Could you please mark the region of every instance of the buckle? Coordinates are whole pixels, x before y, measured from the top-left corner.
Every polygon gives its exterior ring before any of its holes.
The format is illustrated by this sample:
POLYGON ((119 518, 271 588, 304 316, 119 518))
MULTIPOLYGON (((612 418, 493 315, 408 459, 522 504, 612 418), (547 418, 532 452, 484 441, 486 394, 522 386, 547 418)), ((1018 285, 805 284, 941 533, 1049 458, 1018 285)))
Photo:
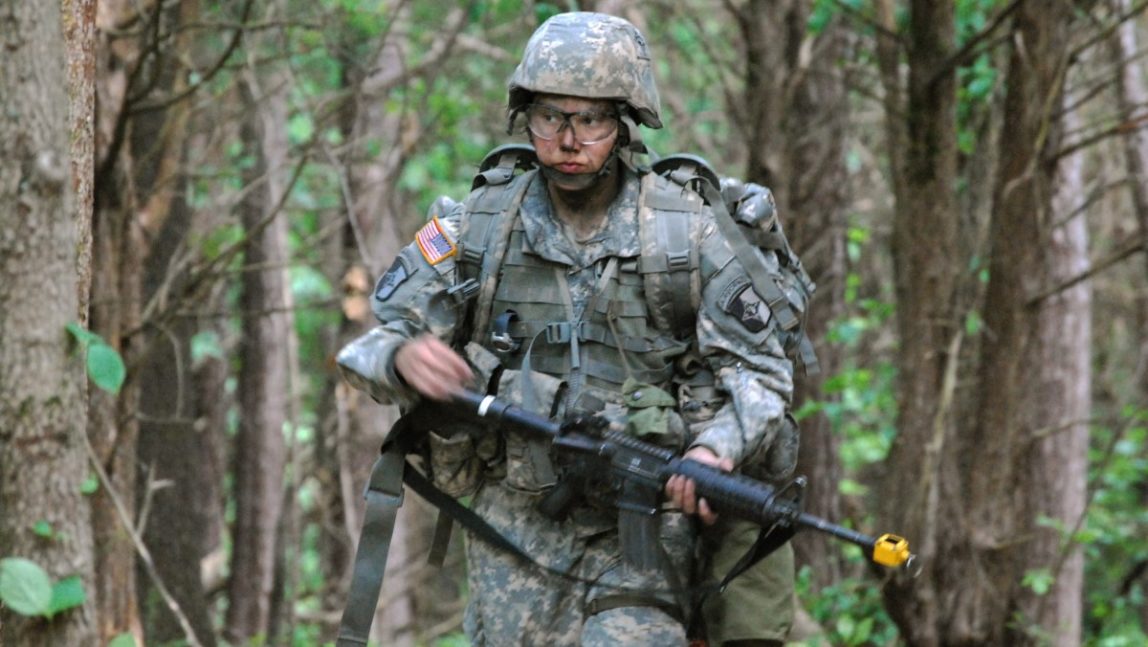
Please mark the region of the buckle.
POLYGON ((470 278, 463 282, 449 287, 446 292, 456 303, 462 304, 468 301, 476 295, 480 289, 480 285, 476 279, 470 278))
POLYGON ((690 264, 689 251, 671 252, 666 252, 667 266, 670 271, 682 270, 689 269, 690 264))
POLYGON ((521 342, 513 338, 510 333, 510 327, 517 319, 517 313, 513 310, 507 310, 494 319, 490 337, 492 350, 497 353, 503 355, 515 352, 520 348, 521 342))
POLYGON ((569 343, 572 333, 572 327, 570 322, 548 322, 545 328, 546 341, 551 344, 569 343))
POLYGON ((512 338, 508 332, 492 332, 490 337, 492 349, 496 352, 507 354, 516 351, 520 346, 520 342, 512 338))

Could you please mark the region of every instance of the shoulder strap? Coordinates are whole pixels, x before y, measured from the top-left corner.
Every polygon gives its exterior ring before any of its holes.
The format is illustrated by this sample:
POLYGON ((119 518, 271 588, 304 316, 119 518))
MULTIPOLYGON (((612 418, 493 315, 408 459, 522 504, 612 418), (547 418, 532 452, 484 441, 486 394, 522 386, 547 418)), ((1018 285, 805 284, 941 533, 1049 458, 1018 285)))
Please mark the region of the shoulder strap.
MULTIPOLYGON (((730 213, 720 189, 720 181, 715 171, 701 157, 680 154, 660 158, 652 167, 655 174, 668 178, 676 184, 696 191, 712 209, 717 226, 736 257, 744 268, 755 290, 766 301, 781 330, 800 337, 797 358, 809 374, 818 372, 817 360, 810 341, 803 331, 801 319, 791 306, 788 297, 758 256, 747 234, 751 234, 763 249, 776 251, 784 263, 790 264, 802 290, 812 293, 812 283, 789 247, 779 226, 777 236, 757 241, 756 231, 739 226, 730 213)), ((664 304, 663 299, 675 300, 659 284, 673 284, 675 280, 668 278, 663 281, 656 278, 646 281, 647 293, 654 305, 652 309, 665 312, 673 308, 664 304)), ((642 236, 643 259, 658 241, 657 237, 642 236)), ((672 330, 678 332, 683 324, 683 320, 671 320, 672 330)), ((695 293, 691 290, 691 301, 695 312, 698 304, 693 298, 695 293)), ((666 227, 674 227, 672 219, 667 219, 666 227)), ((662 323, 655 317, 655 323, 661 327, 662 323)), ((682 294, 684 289, 675 293, 682 294)))
POLYGON ((498 270, 505 256, 511 232, 527 186, 535 173, 536 158, 532 147, 512 144, 496 148, 484 158, 478 174, 474 178, 472 191, 465 202, 465 213, 460 227, 459 242, 459 273, 457 289, 464 301, 478 296, 472 308, 471 327, 472 341, 480 341, 488 326, 498 270), (526 171, 515 175, 518 170, 526 171))
POLYGON ((699 196, 692 192, 683 191, 681 186, 664 181, 655 172, 643 175, 639 197, 639 235, 641 250, 639 269, 654 325, 660 330, 667 331, 678 337, 688 336, 692 331, 697 309, 701 303, 698 249, 692 242, 697 222, 696 215, 703 205, 699 196), (685 294, 690 295, 688 300, 679 297, 685 294))

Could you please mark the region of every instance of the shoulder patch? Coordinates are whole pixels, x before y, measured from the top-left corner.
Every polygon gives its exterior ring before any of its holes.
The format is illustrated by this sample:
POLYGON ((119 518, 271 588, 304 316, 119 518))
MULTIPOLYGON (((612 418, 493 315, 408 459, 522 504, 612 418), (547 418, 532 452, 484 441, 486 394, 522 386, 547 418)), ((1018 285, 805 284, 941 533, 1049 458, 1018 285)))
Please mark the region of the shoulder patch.
POLYGON ((400 285, 408 279, 410 275, 400 257, 397 256, 389 269, 379 280, 375 288, 375 297, 380 301, 386 301, 400 285))
POLYGON ((457 247, 450 239, 436 215, 417 232, 415 239, 418 246, 424 257, 429 264, 434 265, 457 253, 457 247))
MULTIPOLYGON (((737 290, 728 289, 723 297, 721 306, 723 310, 737 320, 750 332, 756 333, 766 329, 772 315, 768 306, 753 288, 751 283, 744 281, 737 290)), ((735 283, 733 287, 739 284, 735 283)))

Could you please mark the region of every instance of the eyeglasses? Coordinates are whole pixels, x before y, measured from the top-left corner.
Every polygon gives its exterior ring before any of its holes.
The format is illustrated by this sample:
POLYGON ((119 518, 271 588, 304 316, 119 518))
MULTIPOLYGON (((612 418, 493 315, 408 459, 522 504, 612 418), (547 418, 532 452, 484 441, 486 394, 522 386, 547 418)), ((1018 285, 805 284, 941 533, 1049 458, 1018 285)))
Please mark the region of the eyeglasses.
POLYGON ((593 110, 570 112, 565 112, 543 104, 531 104, 525 109, 527 125, 532 134, 544 140, 551 140, 558 136, 564 128, 570 127, 576 141, 583 145, 591 145, 609 138, 618 128, 618 119, 615 114, 593 110))

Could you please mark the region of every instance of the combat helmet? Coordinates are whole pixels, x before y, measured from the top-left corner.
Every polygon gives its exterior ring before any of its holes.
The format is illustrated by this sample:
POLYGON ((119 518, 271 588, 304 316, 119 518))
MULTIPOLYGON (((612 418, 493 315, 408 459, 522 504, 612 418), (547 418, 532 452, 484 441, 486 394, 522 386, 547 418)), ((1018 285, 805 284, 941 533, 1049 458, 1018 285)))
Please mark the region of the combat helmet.
POLYGON ((627 20, 605 14, 589 12, 571 12, 556 15, 548 19, 536 30, 527 43, 522 59, 509 81, 509 116, 512 125, 516 114, 527 105, 535 93, 560 94, 622 102, 628 105, 639 122, 651 128, 661 128, 660 103, 647 44, 639 30, 627 20))

